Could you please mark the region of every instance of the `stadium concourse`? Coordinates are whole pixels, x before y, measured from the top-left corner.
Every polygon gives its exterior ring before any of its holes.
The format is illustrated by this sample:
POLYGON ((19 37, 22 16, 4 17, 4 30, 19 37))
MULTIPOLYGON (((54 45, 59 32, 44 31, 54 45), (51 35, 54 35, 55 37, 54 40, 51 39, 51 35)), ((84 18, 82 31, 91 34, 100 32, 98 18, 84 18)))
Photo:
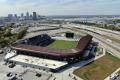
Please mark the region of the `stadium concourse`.
POLYGON ((51 71, 58 71, 67 66, 67 64, 70 64, 75 62, 80 61, 81 58, 83 57, 87 57, 90 55, 87 53, 85 53, 85 51, 91 42, 92 41, 92 37, 91 35, 87 35, 82 37, 81 38, 78 42, 77 46, 75 48, 69 49, 56 49, 45 47, 48 45, 52 42, 53 42, 53 39, 49 36, 45 34, 41 34, 43 35, 36 36, 28 39, 23 40, 12 45, 11 46, 11 50, 8 51, 8 53, 5 58, 6 61, 9 61, 24 65, 26 65, 32 67, 37 68, 41 69, 40 68, 44 69, 44 68, 51 71))

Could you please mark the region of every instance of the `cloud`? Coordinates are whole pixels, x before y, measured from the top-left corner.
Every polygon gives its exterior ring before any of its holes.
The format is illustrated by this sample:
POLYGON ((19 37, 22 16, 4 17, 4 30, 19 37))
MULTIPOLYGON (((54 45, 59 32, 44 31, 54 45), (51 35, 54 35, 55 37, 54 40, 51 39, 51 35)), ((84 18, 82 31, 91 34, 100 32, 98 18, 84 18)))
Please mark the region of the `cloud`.
POLYGON ((97 14, 95 15, 100 14, 120 14, 120 0, 0 0, 0 9, 1 11, 0 16, 4 16, 8 14, 9 13, 16 13, 20 14, 20 13, 28 11, 31 12, 35 11, 39 14, 44 15, 79 15, 94 14, 92 15, 97 14))

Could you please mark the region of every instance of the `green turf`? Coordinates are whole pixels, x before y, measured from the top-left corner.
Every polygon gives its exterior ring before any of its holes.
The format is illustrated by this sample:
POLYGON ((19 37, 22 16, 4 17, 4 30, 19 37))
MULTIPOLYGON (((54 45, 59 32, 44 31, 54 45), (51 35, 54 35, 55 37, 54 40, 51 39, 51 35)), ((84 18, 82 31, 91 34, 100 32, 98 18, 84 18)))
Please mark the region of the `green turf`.
POLYGON ((50 48, 55 48, 64 49, 68 49, 75 48, 78 42, 74 41, 67 41, 61 40, 57 40, 55 41, 51 44, 47 46, 50 48))
POLYGON ((117 69, 120 67, 120 59, 117 58, 107 53, 105 56, 97 60, 92 63, 81 68, 76 69, 73 73, 79 77, 80 77, 85 80, 103 80, 117 69))

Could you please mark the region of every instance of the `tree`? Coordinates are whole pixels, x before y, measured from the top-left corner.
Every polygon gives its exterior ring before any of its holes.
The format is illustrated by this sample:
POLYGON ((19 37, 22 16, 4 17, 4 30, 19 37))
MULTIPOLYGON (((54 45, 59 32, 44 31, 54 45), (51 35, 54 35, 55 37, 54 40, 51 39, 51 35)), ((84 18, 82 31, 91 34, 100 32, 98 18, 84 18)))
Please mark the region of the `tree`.
POLYGON ((24 37, 27 32, 27 28, 28 27, 24 28, 18 33, 17 38, 18 39, 20 39, 24 37))
POLYGON ((12 35, 11 32, 11 28, 10 27, 6 29, 4 33, 4 36, 11 36, 12 35))

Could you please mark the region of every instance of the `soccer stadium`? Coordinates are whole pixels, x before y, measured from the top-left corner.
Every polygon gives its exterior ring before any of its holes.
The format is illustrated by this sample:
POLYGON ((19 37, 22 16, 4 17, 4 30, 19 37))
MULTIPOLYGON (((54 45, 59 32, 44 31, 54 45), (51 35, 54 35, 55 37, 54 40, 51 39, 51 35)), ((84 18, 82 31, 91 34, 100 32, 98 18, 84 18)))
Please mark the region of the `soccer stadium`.
POLYGON ((75 40, 72 38, 76 35, 73 33, 65 33, 65 35, 64 37, 68 40, 63 40, 57 39, 46 34, 39 35, 34 37, 23 40, 20 41, 10 46, 11 49, 8 52, 8 53, 5 58, 6 61, 10 61, 27 66, 42 69, 46 69, 52 71, 57 71, 65 67, 69 64, 77 62, 81 60, 81 58, 86 57, 90 56, 89 55, 86 51, 87 48, 90 44, 92 40, 92 36, 90 35, 83 36, 78 39, 80 40, 75 40))

